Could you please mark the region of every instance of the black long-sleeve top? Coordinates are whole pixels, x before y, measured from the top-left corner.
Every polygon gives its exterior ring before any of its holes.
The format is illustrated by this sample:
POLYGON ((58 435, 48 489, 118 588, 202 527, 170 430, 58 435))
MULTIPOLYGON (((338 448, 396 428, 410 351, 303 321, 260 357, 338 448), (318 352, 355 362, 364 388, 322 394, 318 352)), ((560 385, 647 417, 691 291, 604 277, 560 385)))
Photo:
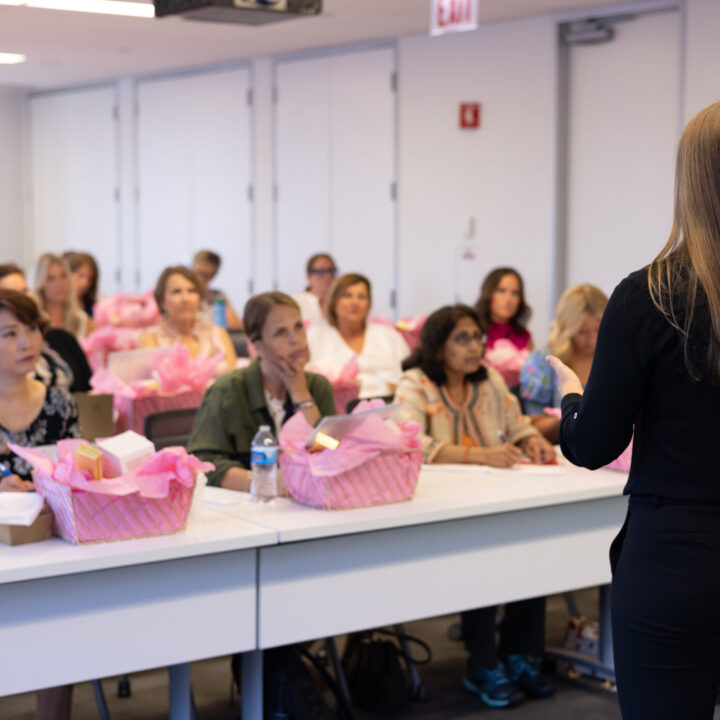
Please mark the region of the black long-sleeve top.
MULTIPOLYGON (((614 460, 627 446, 635 429, 631 468, 624 494, 654 495, 668 499, 720 503, 720 386, 692 379, 685 365, 682 336, 654 305, 649 293, 646 268, 630 275, 615 288, 602 318, 591 372, 583 395, 569 394, 563 398, 560 441, 563 452, 574 464, 596 469, 614 460)), ((704 347, 710 332, 707 301, 698 299, 693 324, 698 352, 704 347)))

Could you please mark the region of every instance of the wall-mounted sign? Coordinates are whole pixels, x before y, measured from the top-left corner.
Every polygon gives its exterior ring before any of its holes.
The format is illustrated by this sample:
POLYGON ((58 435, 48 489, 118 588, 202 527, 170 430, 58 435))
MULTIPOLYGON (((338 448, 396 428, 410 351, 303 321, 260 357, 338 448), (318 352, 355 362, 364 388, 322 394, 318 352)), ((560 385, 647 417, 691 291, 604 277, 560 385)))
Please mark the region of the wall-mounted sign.
POLYGON ((478 6, 479 0, 431 0, 430 35, 440 35, 445 33, 478 29, 478 6))
POLYGON ((462 129, 477 129, 480 127, 481 119, 481 107, 480 103, 461 103, 459 107, 459 127, 462 129))

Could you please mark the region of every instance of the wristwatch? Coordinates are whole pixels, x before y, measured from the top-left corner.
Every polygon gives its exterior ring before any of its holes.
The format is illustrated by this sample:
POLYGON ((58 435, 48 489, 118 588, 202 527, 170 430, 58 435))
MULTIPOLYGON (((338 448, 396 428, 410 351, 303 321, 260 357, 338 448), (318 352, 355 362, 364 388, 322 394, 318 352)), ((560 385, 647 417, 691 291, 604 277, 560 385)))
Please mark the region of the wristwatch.
POLYGON ((295 408, 300 409, 306 409, 311 408, 315 406, 315 404, 314 400, 310 399, 305 401, 298 403, 295 404, 295 408))

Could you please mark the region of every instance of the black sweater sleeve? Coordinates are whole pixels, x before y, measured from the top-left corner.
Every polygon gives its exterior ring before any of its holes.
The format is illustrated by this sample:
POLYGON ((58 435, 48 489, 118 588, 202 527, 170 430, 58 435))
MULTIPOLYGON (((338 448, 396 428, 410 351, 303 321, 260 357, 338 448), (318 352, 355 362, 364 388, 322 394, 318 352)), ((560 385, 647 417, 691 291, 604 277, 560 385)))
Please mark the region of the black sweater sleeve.
POLYGON ((583 395, 569 394, 562 399, 562 416, 560 432, 560 442, 563 454, 575 464, 592 469, 602 467, 617 458, 631 440, 634 426, 640 411, 648 377, 648 355, 645 349, 649 347, 647 318, 651 309, 637 280, 642 281, 642 273, 636 273, 618 285, 610 299, 602 319, 590 375, 583 395))

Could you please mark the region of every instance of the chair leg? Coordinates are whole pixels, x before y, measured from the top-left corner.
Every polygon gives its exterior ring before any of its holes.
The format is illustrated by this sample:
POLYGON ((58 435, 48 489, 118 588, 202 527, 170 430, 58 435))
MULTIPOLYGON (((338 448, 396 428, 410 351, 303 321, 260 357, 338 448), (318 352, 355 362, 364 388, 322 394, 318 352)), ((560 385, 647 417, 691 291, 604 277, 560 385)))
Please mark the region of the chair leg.
POLYGON ((110 718, 104 693, 100 679, 95 679, 92 683, 94 693, 99 714, 101 720, 110 720, 110 718))
POLYGON ((341 691, 348 705, 352 704, 348 687, 344 671, 337 650, 336 644, 333 636, 325 639, 327 650, 330 656, 337 681, 341 691))
POLYGON ((571 617, 580 617, 579 612, 574 596, 573 592, 564 592, 563 595, 568 611, 571 617))
MULTIPOLYGON (((418 700, 425 700, 427 697, 427 689, 420 675, 415 663, 407 661, 406 663, 411 682, 411 698, 418 700)), ((411 657, 410 653, 410 649, 406 639, 404 638, 405 630, 403 624, 398 624, 394 626, 395 632, 399 634, 399 641, 405 657, 411 657)))

